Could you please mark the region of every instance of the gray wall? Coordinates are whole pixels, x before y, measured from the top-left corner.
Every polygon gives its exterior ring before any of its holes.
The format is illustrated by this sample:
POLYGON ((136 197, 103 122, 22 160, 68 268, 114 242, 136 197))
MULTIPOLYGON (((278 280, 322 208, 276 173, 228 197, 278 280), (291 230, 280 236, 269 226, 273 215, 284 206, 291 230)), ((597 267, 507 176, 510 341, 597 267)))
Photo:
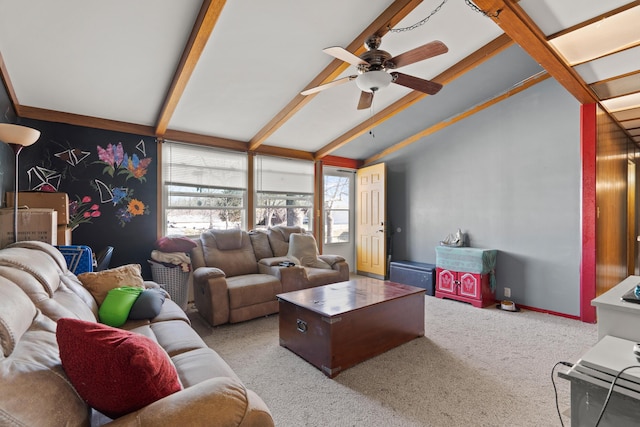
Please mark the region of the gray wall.
POLYGON ((435 263, 435 247, 444 237, 460 228, 469 235, 471 246, 499 250, 497 262, 497 298, 503 298, 503 287, 511 288, 511 299, 518 304, 579 317, 579 271, 581 251, 580 226, 580 134, 579 103, 556 82, 550 79, 537 85, 414 144, 384 159, 388 166, 388 219, 393 230, 393 258, 435 263))

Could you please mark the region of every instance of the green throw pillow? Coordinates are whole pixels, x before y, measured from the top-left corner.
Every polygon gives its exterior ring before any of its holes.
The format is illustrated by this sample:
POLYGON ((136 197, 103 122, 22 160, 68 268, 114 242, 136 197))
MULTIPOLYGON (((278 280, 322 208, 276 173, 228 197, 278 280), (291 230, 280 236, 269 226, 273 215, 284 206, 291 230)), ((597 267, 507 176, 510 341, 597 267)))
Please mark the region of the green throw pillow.
POLYGON ((99 309, 99 316, 100 322, 110 326, 117 327, 123 325, 126 321, 133 305, 142 291, 143 291, 143 288, 135 287, 118 287, 110 290, 99 309))

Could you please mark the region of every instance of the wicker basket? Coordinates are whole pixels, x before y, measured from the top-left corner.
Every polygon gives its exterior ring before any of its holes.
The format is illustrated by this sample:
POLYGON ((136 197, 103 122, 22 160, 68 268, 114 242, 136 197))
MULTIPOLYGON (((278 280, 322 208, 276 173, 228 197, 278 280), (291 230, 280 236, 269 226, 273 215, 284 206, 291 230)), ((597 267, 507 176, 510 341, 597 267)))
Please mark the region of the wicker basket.
POLYGON ((162 264, 149 260, 152 273, 153 281, 157 283, 168 292, 172 300, 184 310, 187 308, 188 296, 188 282, 190 272, 184 272, 180 266, 169 267, 162 264))

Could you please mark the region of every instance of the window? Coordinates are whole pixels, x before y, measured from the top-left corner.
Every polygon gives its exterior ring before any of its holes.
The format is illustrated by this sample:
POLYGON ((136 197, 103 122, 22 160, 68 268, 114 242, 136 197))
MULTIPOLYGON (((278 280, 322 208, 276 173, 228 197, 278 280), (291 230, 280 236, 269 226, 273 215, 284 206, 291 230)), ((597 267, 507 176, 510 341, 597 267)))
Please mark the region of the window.
POLYGON ((341 172, 330 172, 325 169, 324 178, 324 240, 324 244, 339 243, 348 243, 350 240, 350 217, 351 183, 353 174, 341 172))
POLYGON ((256 156, 255 167, 256 204, 255 214, 256 228, 267 228, 278 225, 295 226, 300 226, 312 232, 314 166, 312 162, 264 156, 256 156))
POLYGON ((245 203, 247 182, 247 157, 245 153, 230 152, 216 149, 173 142, 166 142, 162 145, 163 165, 162 164, 165 235, 178 235, 197 237, 204 231, 210 229, 225 229, 236 228, 243 229, 246 221, 245 203))

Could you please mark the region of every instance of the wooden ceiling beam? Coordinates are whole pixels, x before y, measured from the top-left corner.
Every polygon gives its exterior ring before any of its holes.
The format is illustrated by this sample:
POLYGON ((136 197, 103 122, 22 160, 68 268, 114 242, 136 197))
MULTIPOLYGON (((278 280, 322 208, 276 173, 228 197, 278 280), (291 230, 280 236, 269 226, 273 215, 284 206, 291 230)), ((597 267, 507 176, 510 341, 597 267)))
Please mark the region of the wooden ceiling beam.
POLYGON ((180 99, 215 26, 225 4, 227 0, 204 0, 201 8, 175 73, 168 92, 156 122, 156 135, 162 137, 166 131, 180 99))
POLYGON ((163 139, 172 141, 188 143, 198 145, 227 149, 237 151, 246 151, 246 142, 230 139, 193 133, 168 129, 164 134, 163 139))
POLYGON ((86 127, 113 131, 129 133, 146 136, 155 136, 155 131, 153 127, 118 121, 82 115, 51 110, 20 105, 17 109, 18 116, 22 118, 26 118, 86 127))
POLYGON ((262 145, 252 152, 258 154, 289 158, 303 160, 314 161, 313 157, 313 153, 305 151, 282 147, 278 147, 266 145, 262 145))
POLYGON ((476 5, 486 13, 508 35, 519 45, 554 78, 580 102, 584 104, 598 102, 598 99, 576 72, 562 59, 548 43, 546 37, 539 28, 516 2, 512 0, 474 0, 476 5))
MULTIPOLYGON (((358 56, 365 51, 364 43, 367 38, 373 34, 384 35, 419 5, 423 0, 396 0, 353 41, 345 49, 358 56)), ((305 96, 298 94, 250 140, 248 149, 253 152, 270 136, 282 126, 295 114, 314 98, 316 94, 305 96)), ((348 63, 335 59, 302 90, 305 90, 332 81, 351 65, 348 63)))
MULTIPOLYGON (((316 152, 313 156, 317 159, 321 159, 341 147, 365 133, 370 129, 385 121, 429 95, 417 91, 413 91, 360 124, 345 133, 316 152)), ((433 79, 432 80, 438 83, 445 85, 501 52, 513 44, 512 40, 508 36, 503 34, 460 61, 433 79)))

